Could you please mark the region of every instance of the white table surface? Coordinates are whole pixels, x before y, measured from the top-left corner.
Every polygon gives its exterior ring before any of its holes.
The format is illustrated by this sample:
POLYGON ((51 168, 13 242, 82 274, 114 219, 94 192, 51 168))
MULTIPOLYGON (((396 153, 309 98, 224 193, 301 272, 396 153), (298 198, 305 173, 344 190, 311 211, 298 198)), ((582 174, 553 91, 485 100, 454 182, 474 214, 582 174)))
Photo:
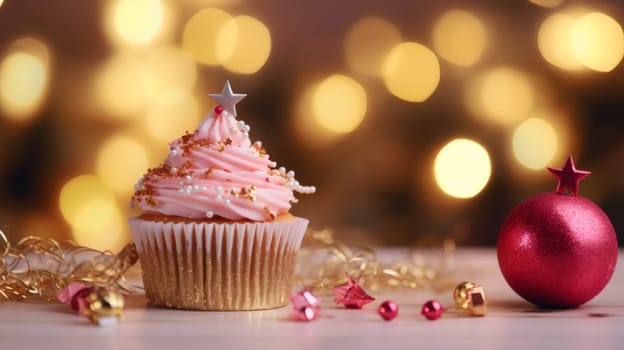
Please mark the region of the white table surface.
POLYGON ((116 325, 101 327, 93 326, 85 318, 72 314, 67 305, 36 302, 9 302, 0 304, 0 349, 181 349, 388 349, 399 348, 415 350, 420 349, 624 349, 624 269, 619 265, 612 279, 603 292, 587 304, 577 309, 558 311, 539 310, 523 301, 508 287, 499 271, 494 249, 459 249, 455 257, 460 279, 478 282, 485 287, 490 302, 487 316, 480 318, 461 317, 450 311, 436 321, 428 321, 419 314, 422 303, 430 299, 436 299, 446 305, 452 305, 452 290, 437 295, 433 290, 404 290, 373 293, 377 300, 361 310, 348 310, 333 305, 329 296, 322 301, 323 316, 309 323, 289 321, 289 307, 274 310, 245 312, 219 312, 185 311, 145 308, 143 295, 128 296, 124 320, 116 325), (391 322, 383 321, 375 311, 380 302, 390 298, 400 304, 399 316, 391 322))

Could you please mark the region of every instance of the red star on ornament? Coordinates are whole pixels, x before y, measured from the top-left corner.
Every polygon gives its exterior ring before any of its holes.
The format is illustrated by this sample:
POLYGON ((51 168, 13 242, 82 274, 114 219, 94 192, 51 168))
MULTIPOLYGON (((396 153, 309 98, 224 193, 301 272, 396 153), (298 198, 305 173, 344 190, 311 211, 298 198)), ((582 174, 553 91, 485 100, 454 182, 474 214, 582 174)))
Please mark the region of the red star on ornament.
POLYGON ((578 195, 579 182, 583 179, 591 174, 591 171, 580 170, 576 170, 573 159, 571 154, 565 164, 563 168, 554 168, 548 167, 548 170, 558 178, 557 193, 566 193, 566 190, 568 190, 574 195, 578 195))
POLYGON ((347 308, 357 309, 361 309, 364 305, 370 303, 376 299, 367 294, 364 290, 359 284, 360 276, 354 279, 347 273, 345 273, 347 279, 347 283, 343 285, 336 287, 333 289, 337 296, 334 300, 336 304, 343 304, 347 308))

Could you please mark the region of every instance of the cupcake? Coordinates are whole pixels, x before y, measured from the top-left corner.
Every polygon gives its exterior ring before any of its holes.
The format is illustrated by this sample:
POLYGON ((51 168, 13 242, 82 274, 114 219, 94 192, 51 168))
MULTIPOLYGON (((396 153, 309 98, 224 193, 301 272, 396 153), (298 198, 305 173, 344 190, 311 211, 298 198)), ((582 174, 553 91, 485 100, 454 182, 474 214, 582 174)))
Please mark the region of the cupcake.
POLYGON ((290 214, 291 204, 296 202, 293 192, 314 193, 315 187, 299 185, 292 171, 287 171, 272 161, 260 142, 250 143, 249 126, 236 119, 236 104, 247 95, 233 93, 227 81, 222 93, 209 95, 218 103, 193 133, 187 133, 170 143, 169 155, 160 166, 149 170, 137 183, 130 205, 140 208, 142 215, 128 219, 141 262, 146 299, 150 306, 202 310, 249 310, 274 308, 286 305, 294 271, 297 251, 301 243, 308 221, 290 214))

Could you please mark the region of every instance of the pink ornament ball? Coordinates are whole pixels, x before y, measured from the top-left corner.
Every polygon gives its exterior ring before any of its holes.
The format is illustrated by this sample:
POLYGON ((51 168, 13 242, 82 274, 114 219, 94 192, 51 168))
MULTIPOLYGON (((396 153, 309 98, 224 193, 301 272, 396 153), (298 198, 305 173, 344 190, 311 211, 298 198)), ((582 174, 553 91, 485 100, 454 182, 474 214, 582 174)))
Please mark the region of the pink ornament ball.
POLYGON ((618 243, 614 229, 607 215, 593 202, 581 196, 558 193, 544 193, 532 197, 519 204, 509 215, 504 222, 499 235, 497 245, 497 252, 500 268, 505 279, 514 291, 529 302, 544 308, 571 308, 579 306, 594 298, 607 284, 615 269, 618 253, 618 243))

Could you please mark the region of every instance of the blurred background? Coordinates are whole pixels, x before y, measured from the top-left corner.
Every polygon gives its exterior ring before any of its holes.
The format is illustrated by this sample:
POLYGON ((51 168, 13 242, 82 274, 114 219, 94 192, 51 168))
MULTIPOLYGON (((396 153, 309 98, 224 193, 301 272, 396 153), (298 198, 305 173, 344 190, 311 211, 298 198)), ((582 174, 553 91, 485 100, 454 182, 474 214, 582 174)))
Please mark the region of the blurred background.
POLYGON ((545 167, 562 167, 569 153, 574 155, 577 167, 594 173, 581 183, 580 193, 600 205, 613 221, 620 242, 624 242, 624 72, 621 62, 624 51, 624 1, 539 0, 419 1, 161 0, 110 0, 92 1, 0 0, 0 227, 12 241, 27 235, 68 239, 95 248, 117 250, 130 240, 126 218, 133 214, 127 205, 137 179, 150 167, 158 165, 168 153, 168 142, 195 127, 214 104, 206 94, 220 92, 227 78, 236 92, 249 94, 237 107, 239 118, 251 125, 251 140, 261 140, 277 164, 296 171, 300 183, 317 186, 317 194, 302 196, 291 212, 310 219, 312 228, 330 228, 353 244, 435 244, 449 237, 461 245, 494 245, 502 220, 522 200, 537 193, 556 190, 556 180, 545 167))

